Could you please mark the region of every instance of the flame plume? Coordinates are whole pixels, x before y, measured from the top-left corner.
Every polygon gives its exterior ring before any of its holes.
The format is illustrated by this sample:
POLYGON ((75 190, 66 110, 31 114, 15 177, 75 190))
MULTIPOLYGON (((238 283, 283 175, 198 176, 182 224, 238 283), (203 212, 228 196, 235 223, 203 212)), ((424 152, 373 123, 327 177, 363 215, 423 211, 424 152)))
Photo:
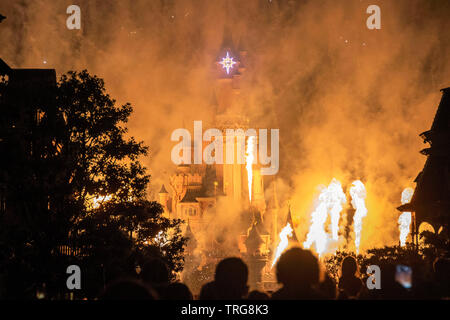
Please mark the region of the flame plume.
POLYGON ((356 252, 359 253, 359 248, 361 235, 362 225, 362 220, 367 214, 367 209, 365 205, 366 191, 364 184, 359 180, 357 180, 352 183, 352 186, 349 191, 352 198, 351 202, 353 207, 356 211, 353 218, 354 225, 355 241, 356 252))
POLYGON ((333 178, 328 187, 322 190, 319 196, 319 203, 311 216, 311 225, 306 240, 303 244, 306 249, 309 249, 314 242, 315 244, 315 249, 320 257, 326 250, 329 239, 324 227, 329 213, 330 211, 331 219, 332 240, 338 240, 338 235, 340 214, 346 201, 345 193, 343 191, 340 182, 333 178))
POLYGON ((340 218, 340 214, 343 209, 343 205, 346 203, 346 197, 341 185, 337 180, 336 180, 329 184, 328 191, 332 196, 330 206, 331 222, 332 238, 334 241, 338 241, 339 222, 340 218))
MULTIPOLYGON (((403 212, 400 216, 398 220, 399 227, 400 233, 400 244, 401 246, 405 246, 406 242, 406 240, 410 231, 410 226, 412 217, 411 216, 411 212, 403 212)), ((410 202, 414 191, 412 188, 405 188, 402 193, 401 200, 401 204, 405 204, 410 202)))
POLYGON ((277 248, 276 247, 275 257, 274 259, 271 267, 273 268, 273 267, 280 256, 284 251, 287 247, 289 242, 288 237, 292 237, 293 233, 293 229, 288 222, 287 224, 281 231, 279 235, 280 241, 280 242, 277 248))
POLYGON ((251 204, 252 196, 252 176, 253 178, 252 166, 254 159, 254 141, 255 137, 250 135, 247 141, 246 160, 246 167, 248 180, 248 184, 249 200, 251 204))

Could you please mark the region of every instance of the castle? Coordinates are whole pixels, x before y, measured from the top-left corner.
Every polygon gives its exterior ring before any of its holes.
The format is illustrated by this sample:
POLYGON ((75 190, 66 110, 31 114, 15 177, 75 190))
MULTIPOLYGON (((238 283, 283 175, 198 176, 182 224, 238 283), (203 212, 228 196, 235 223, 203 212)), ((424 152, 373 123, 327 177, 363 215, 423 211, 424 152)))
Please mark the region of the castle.
MULTIPOLYGON (((236 243, 225 243, 219 232, 205 241, 200 251, 202 264, 216 263, 225 256, 235 255, 248 256, 250 247, 259 257, 263 257, 258 265, 263 268, 271 258, 271 253, 278 240, 277 222, 278 218, 278 203, 276 196, 275 183, 270 184, 273 188, 271 199, 265 199, 265 183, 258 164, 252 164, 250 174, 247 165, 234 161, 232 164, 179 164, 166 185, 162 185, 159 194, 159 201, 168 217, 181 219, 187 222, 186 233, 191 239, 188 244, 197 246, 197 239, 207 232, 211 221, 215 219, 216 211, 230 209, 229 215, 241 215, 238 224, 242 224, 240 232, 232 231, 236 243), (236 206, 241 209, 236 212, 236 206)), ((246 93, 241 91, 241 84, 248 80, 246 77, 248 62, 247 50, 243 47, 242 39, 236 47, 230 32, 225 28, 222 43, 213 68, 215 80, 211 106, 215 111, 214 119, 207 126, 220 129, 225 137, 225 129, 241 129, 245 131, 249 128, 249 116, 246 112, 247 98, 246 93)), ((242 140, 234 138, 233 144, 235 160, 240 150, 245 149, 249 142, 247 137, 242 140)), ((187 253, 193 255, 193 248, 188 248, 187 253)), ((261 288, 261 278, 255 280, 261 288)), ((263 274, 271 270, 263 269, 263 274)), ((224 146, 230 141, 226 140, 224 146)))

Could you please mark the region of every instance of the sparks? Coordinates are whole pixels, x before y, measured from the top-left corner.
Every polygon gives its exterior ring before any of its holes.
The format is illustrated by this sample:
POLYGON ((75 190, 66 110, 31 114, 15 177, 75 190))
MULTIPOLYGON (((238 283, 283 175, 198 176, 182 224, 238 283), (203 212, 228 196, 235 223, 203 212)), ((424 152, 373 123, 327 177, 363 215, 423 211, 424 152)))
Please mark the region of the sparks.
POLYGON ((229 56, 229 52, 227 52, 226 57, 221 59, 223 60, 220 62, 219 63, 224 67, 222 68, 226 69, 227 74, 229 74, 230 69, 232 69, 234 64, 236 64, 236 62, 232 60, 235 58, 229 56))
MULTIPOLYGON (((400 244, 401 246, 405 246, 406 242, 406 240, 410 231, 411 217, 411 212, 403 212, 400 216, 398 220, 399 227, 400 233, 400 244)), ((414 190, 411 188, 405 188, 402 193, 401 200, 402 204, 404 204, 409 203, 412 197, 414 190)))
POLYGON ((271 266, 273 268, 276 262, 287 247, 289 243, 288 237, 292 237, 293 233, 293 229, 288 222, 287 224, 281 231, 279 235, 280 241, 279 245, 276 249, 275 256, 271 266))
POLYGON ((356 252, 358 253, 360 244, 362 224, 362 220, 367 214, 367 209, 365 205, 366 191, 364 185, 360 180, 357 180, 352 183, 352 186, 349 191, 352 198, 351 202, 353 207, 356 211, 353 218, 354 225, 355 241, 356 252))

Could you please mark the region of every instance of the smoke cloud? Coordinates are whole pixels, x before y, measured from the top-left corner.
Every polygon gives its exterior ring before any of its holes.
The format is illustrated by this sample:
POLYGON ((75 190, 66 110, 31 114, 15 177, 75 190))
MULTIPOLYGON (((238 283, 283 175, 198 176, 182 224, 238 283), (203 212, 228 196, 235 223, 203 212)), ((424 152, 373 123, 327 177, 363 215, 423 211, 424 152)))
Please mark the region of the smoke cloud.
MULTIPOLYGON (((414 186, 413 181, 425 162, 419 151, 424 147, 418 134, 430 128, 440 97, 439 89, 450 86, 450 2, 443 0, 353 1, 301 0, 296 1, 268 0, 229 1, 169 0, 123 0, 119 1, 89 0, 24 0, 20 1, 0 0, 0 12, 8 18, 0 25, 0 55, 11 67, 55 68, 58 74, 84 69, 105 79, 107 90, 120 103, 130 102, 135 109, 128 125, 130 134, 150 146, 150 156, 142 160, 153 176, 149 196, 155 198, 162 182, 166 184, 175 167, 170 160, 171 143, 170 134, 174 129, 182 127, 192 130, 194 120, 210 120, 214 111, 210 106, 214 77, 214 61, 220 47, 225 24, 230 25, 235 42, 243 38, 248 54, 248 65, 241 91, 249 96, 250 119, 256 128, 280 128, 280 169, 277 188, 280 204, 280 224, 285 222, 286 204, 290 202, 297 234, 302 242, 305 238, 320 186, 328 185, 333 177, 341 181, 347 196, 347 206, 351 205, 348 190, 354 180, 360 179, 366 186, 368 215, 363 220, 361 248, 398 243, 397 210, 403 188, 414 186), (81 9, 81 30, 67 30, 66 25, 66 7, 76 3, 81 9), (371 3, 381 7, 381 30, 370 30, 366 28, 367 8, 371 3)), ((268 195, 272 192, 269 177, 266 185, 268 195)), ((217 210, 226 216, 228 210, 217 210)))

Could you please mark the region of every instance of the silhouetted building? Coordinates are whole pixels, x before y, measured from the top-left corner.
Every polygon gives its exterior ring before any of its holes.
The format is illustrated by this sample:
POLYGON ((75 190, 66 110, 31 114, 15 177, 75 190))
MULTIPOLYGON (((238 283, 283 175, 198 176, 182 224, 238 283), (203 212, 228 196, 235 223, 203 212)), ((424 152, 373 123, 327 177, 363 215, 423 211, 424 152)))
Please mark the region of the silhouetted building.
POLYGON ((434 119, 431 129, 420 134, 425 143, 429 143, 430 147, 422 150, 421 153, 427 156, 427 159, 423 169, 419 174, 415 180, 416 186, 414 193, 410 202, 399 207, 398 210, 403 212, 407 211, 415 213, 415 222, 412 227, 413 234, 417 238, 418 228, 422 222, 429 222, 437 233, 441 226, 448 231, 450 215, 450 87, 442 90, 443 94, 434 119))
POLYGON ((55 138, 56 124, 56 73, 54 69, 12 69, 4 61, 0 59, 0 172, 0 189, 1 209, 3 214, 13 211, 16 204, 20 206, 27 191, 36 196, 33 207, 27 210, 39 210, 38 208, 48 208, 51 204, 46 193, 46 188, 55 181, 51 173, 52 168, 48 164, 58 146, 55 138), (34 185, 37 189, 36 194, 30 190, 34 185))

